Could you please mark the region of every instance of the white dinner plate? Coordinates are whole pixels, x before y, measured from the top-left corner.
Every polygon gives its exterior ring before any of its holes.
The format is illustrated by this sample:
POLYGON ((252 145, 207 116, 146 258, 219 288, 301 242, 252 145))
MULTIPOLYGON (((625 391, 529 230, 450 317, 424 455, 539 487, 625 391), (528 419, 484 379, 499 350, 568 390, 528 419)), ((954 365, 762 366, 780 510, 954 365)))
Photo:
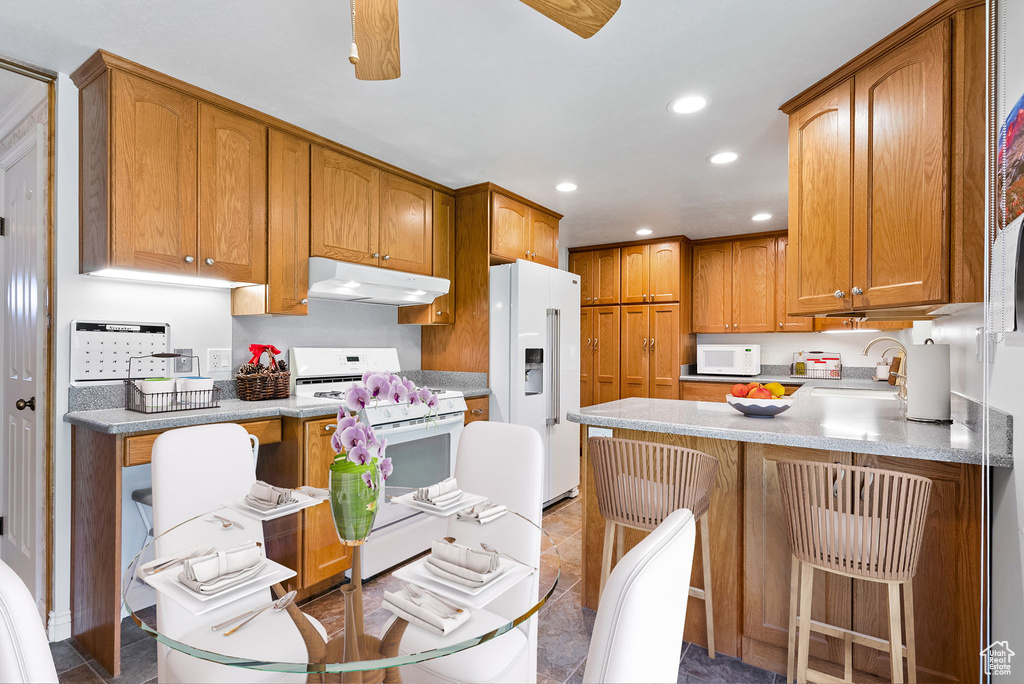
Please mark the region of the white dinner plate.
POLYGON ((238 599, 252 594, 295 576, 296 572, 267 558, 264 567, 258 574, 246 581, 216 594, 198 594, 181 583, 178 577, 181 571, 180 566, 142 578, 145 582, 177 603, 194 615, 200 615, 211 611, 238 599))
POLYGON ((404 505, 429 514, 442 517, 448 517, 463 509, 486 501, 487 497, 466 492, 458 499, 443 506, 437 506, 413 499, 415 492, 410 492, 405 494, 391 497, 389 502, 404 505))
POLYGON ((237 500, 223 503, 222 505, 244 513, 249 516, 262 521, 272 520, 327 501, 314 498, 295 490, 292 494, 296 497, 296 501, 265 511, 255 508, 247 504, 244 498, 237 500))
POLYGON ((534 572, 532 568, 501 556, 500 561, 503 572, 490 582, 479 587, 468 587, 437 576, 425 567, 426 558, 420 559, 393 572, 394 577, 426 589, 462 605, 473 608, 483 608, 507 589, 534 572))

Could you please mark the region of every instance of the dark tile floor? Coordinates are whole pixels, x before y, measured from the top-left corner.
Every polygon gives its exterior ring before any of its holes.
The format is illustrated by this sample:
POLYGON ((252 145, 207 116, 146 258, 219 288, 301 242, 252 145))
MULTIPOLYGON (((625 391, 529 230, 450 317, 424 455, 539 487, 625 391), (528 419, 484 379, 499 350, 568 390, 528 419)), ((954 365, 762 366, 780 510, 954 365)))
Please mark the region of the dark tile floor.
MULTIPOLYGON (((538 684, 579 684, 582 679, 596 613, 581 606, 580 594, 582 535, 582 498, 559 502, 545 511, 543 526, 557 548, 561 561, 561 572, 555 593, 539 614, 538 684)), ((128 618, 122 624, 122 675, 114 679, 71 640, 50 644, 61 684, 150 684, 156 681, 156 643, 128 618)), ((752 667, 736 659, 720 655, 712 661, 703 647, 684 643, 678 678, 679 684, 783 684, 786 677, 752 667)), ((344 599, 340 591, 334 590, 303 604, 302 610, 318 619, 333 637, 344 629, 344 599)), ((394 580, 388 578, 368 582, 364 587, 364 609, 367 633, 375 634, 379 632, 391 614, 380 606, 384 591, 392 589, 394 580)), ((549 549, 542 559, 542 586, 547 586, 554 571, 554 549, 549 549)))

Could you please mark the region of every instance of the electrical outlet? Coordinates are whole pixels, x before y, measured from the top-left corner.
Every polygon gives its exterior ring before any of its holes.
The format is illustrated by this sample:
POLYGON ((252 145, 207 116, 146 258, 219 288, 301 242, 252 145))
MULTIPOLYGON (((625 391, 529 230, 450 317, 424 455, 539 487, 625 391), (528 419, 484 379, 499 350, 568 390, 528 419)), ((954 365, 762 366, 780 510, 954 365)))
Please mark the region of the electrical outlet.
POLYGON ((208 367, 210 372, 227 371, 231 370, 231 349, 208 349, 208 367))
POLYGON ((193 349, 189 348, 177 348, 173 350, 173 352, 182 355, 174 360, 174 373, 189 373, 193 372, 193 349))

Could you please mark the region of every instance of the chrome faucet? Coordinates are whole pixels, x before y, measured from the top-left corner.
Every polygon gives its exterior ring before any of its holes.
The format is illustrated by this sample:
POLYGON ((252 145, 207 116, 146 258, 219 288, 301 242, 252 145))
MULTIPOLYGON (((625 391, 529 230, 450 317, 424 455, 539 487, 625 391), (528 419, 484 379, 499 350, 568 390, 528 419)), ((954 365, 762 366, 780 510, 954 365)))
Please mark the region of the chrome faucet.
POLYGON ((899 396, 901 400, 906 400, 907 396, 907 375, 908 355, 906 347, 898 339, 888 336, 882 336, 874 339, 867 343, 862 353, 866 357, 872 346, 876 343, 882 341, 892 342, 895 347, 890 347, 883 352, 883 355, 896 347, 902 354, 902 359, 899 371, 897 372, 890 371, 890 376, 896 378, 896 383, 899 388, 899 396))

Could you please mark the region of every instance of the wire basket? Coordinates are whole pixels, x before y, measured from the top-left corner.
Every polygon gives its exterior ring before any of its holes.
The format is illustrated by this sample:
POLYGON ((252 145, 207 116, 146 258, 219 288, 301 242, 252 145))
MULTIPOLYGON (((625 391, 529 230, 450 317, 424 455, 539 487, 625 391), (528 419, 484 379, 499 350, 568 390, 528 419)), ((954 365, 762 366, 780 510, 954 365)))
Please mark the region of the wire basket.
MULTIPOLYGON (((129 358, 129 376, 125 382, 125 406, 127 410, 148 414, 219 407, 220 389, 215 386, 209 389, 158 392, 146 393, 139 387, 138 380, 131 377, 131 361, 148 358, 168 359, 183 356, 176 353, 162 352, 144 356, 129 358)), ((190 357, 196 360, 197 369, 199 369, 199 357, 194 355, 190 357)), ((200 377, 202 371, 198 370, 200 377)))
POLYGON ((816 364, 805 363, 805 367, 798 372, 797 364, 795 363, 790 365, 790 376, 794 378, 813 379, 838 380, 842 379, 842 371, 843 367, 841 364, 831 369, 819 369, 811 367, 816 364))

